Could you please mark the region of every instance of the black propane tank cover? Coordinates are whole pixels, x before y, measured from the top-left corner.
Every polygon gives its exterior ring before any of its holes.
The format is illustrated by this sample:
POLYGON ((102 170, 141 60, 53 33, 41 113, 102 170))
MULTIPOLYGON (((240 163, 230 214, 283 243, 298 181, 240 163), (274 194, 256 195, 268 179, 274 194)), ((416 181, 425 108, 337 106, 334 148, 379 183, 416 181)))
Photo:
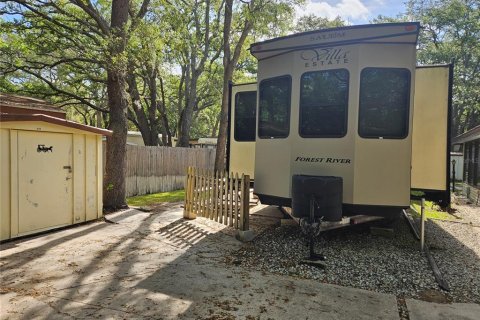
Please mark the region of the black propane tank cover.
POLYGON ((323 221, 340 221, 342 218, 343 181, 342 177, 327 176, 293 175, 292 180, 292 216, 299 218, 308 218, 310 214, 310 201, 312 194, 316 201, 314 214, 316 218, 324 217, 323 221))

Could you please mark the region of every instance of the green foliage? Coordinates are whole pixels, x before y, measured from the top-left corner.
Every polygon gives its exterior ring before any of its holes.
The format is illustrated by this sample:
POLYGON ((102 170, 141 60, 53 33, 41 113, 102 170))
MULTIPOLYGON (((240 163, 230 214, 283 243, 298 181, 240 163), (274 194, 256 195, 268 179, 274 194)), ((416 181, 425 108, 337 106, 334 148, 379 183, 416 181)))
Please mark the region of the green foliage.
POLYGON ((177 190, 175 191, 167 192, 151 194, 144 195, 140 196, 136 196, 127 198, 127 204, 130 206, 135 206, 139 207, 146 206, 166 202, 179 202, 184 200, 185 194, 185 190, 177 190))
POLYGON ((341 27, 346 25, 345 21, 341 17, 337 16, 334 20, 330 20, 327 18, 320 17, 313 14, 308 14, 310 15, 305 15, 299 18, 294 28, 294 32, 303 32, 330 28, 341 27))
MULTIPOLYGON (((127 72, 133 82, 129 83, 129 130, 139 130, 142 125, 142 116, 147 130, 155 130, 162 134, 168 125, 172 136, 178 135, 178 130, 186 105, 190 102, 193 107, 190 135, 194 138, 214 136, 218 133, 219 118, 222 96, 223 68, 223 25, 225 13, 225 2, 220 0, 175 0, 167 2, 160 0, 150 0, 147 14, 140 20, 132 18, 122 31, 128 34, 125 53, 109 57, 112 47, 120 45, 121 38, 102 32, 100 23, 80 7, 80 2, 44 0, 22 1, 10 0, 1 5, 0 28, 0 91, 27 95, 45 99, 65 109, 69 119, 91 125, 97 125, 97 116, 101 126, 107 127, 109 123, 106 83, 108 69, 120 69, 127 72), (193 90, 191 79, 198 75, 198 80, 193 90), (133 88, 139 93, 135 98, 133 88)), ((251 28, 241 49, 239 59, 234 70, 233 81, 237 83, 256 81, 256 70, 257 62, 247 49, 252 43, 268 38, 285 35, 291 32, 296 4, 302 4, 303 0, 258 0, 246 2, 234 1, 230 43, 233 51, 240 38, 246 23, 251 23, 251 28)), ((111 1, 95 1, 95 9, 106 23, 110 25, 111 1)), ((332 26, 344 24, 339 18, 331 22, 311 16, 308 21, 332 26)), ((143 0, 131 1, 131 13, 138 12, 143 0)))
POLYGON ((420 21, 422 28, 420 33, 417 59, 419 64, 444 64, 454 62, 453 103, 453 120, 452 135, 456 136, 480 124, 480 12, 478 0, 409 0, 407 4, 407 12, 394 18, 380 16, 372 21, 375 23, 403 21, 420 21))
POLYGON ((2 36, 0 42, 0 68, 3 81, 0 82, 0 90, 48 99, 60 106, 67 107, 81 106, 91 108, 103 108, 97 98, 105 95, 105 74, 104 67, 107 39, 89 29, 94 23, 90 17, 81 9, 64 1, 59 1, 55 3, 45 3, 38 1, 31 1, 28 5, 39 13, 34 15, 26 6, 10 1, 3 8, 6 14, 0 18, 0 28, 2 36))
POLYGON ((455 61, 454 80, 454 134, 460 134, 480 124, 480 10, 478 1, 464 0, 433 1, 428 7, 422 6, 412 1, 409 6, 412 14, 421 18, 424 29, 422 36, 423 45, 419 53, 419 63, 442 63, 455 61))

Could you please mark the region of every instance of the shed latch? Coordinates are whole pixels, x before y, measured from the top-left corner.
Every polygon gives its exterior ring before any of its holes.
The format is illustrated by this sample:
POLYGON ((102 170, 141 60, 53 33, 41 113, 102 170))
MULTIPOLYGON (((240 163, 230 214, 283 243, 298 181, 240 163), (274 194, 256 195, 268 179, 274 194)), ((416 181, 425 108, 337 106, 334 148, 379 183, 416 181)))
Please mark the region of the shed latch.
POLYGON ((69 170, 69 173, 73 172, 72 171, 72 167, 70 166, 63 166, 63 169, 65 169, 69 170))

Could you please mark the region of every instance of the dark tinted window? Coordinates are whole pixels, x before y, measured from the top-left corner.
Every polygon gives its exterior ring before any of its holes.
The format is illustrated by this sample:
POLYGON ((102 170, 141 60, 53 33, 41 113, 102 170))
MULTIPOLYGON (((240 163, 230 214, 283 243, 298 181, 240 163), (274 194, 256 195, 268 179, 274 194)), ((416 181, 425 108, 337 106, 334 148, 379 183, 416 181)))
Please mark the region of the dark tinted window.
POLYGON ((291 79, 289 75, 265 80, 260 83, 259 92, 259 121, 258 134, 260 138, 284 138, 288 136, 289 132, 290 103, 291 101, 291 79))
POLYGON ((234 133, 234 137, 236 141, 255 141, 256 117, 256 91, 249 91, 245 92, 240 92, 235 95, 235 114, 234 133))
POLYGON ((300 121, 299 132, 301 137, 342 137, 346 134, 347 128, 348 96, 349 72, 343 68, 338 70, 332 70, 313 72, 309 72, 302 75, 301 82, 300 105, 300 121))
POLYGON ((361 71, 360 91, 359 114, 359 135, 368 138, 405 138, 408 134, 408 120, 410 101, 410 73, 408 69, 392 68, 367 68, 361 71))

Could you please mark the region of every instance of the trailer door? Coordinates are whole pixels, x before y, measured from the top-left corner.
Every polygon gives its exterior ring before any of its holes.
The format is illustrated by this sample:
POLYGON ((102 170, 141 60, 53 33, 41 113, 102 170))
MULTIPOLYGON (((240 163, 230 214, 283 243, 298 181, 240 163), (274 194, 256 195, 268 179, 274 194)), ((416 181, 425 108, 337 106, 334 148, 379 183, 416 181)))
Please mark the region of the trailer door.
POLYGON ((439 66, 421 66, 416 69, 413 123, 412 160, 412 173, 411 188, 441 195, 436 199, 445 202, 446 206, 449 202, 449 186, 450 138, 450 118, 452 70, 452 65, 443 65, 439 66))
POLYGON ((227 152, 228 152, 228 171, 242 173, 250 176, 250 180, 254 178, 255 147, 256 133, 256 121, 257 87, 256 83, 236 85, 231 87, 230 94, 231 103, 229 113, 229 140, 227 152))

